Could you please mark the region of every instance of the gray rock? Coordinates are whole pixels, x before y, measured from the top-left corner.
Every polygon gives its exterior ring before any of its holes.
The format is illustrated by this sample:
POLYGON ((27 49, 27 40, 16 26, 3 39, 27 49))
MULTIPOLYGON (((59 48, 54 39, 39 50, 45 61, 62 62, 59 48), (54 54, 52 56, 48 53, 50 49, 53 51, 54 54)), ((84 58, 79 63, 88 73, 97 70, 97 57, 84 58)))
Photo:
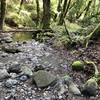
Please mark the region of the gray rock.
POLYGON ((28 67, 26 66, 22 66, 21 69, 22 73, 29 76, 29 77, 33 75, 33 74, 32 70, 28 67))
POLYGON ((77 87, 73 82, 72 78, 68 75, 66 75, 61 78, 63 82, 64 85, 65 83, 68 87, 68 90, 75 95, 81 95, 81 93, 79 89, 77 87))
POLYGON ((81 95, 81 93, 79 89, 77 87, 73 82, 71 82, 68 87, 70 92, 74 94, 75 95, 81 95))
POLYGON ((18 81, 14 79, 9 79, 5 82, 5 86, 8 88, 14 87, 13 86, 18 84, 18 81))
POLYGON ((12 95, 8 95, 10 96, 6 96, 5 99, 6 100, 10 100, 12 97, 12 95))
POLYGON ((63 95, 67 93, 68 93, 68 89, 67 85, 62 84, 61 86, 60 84, 60 90, 58 91, 58 95, 60 99, 62 99, 62 95, 63 95))
POLYGON ((13 42, 13 39, 10 37, 6 37, 2 40, 6 43, 10 43, 13 42))
POLYGON ((17 74, 15 73, 10 73, 10 75, 12 78, 16 78, 17 76, 17 74))
POLYGON ((20 73, 21 71, 21 69, 20 64, 15 64, 11 66, 9 66, 8 71, 10 73, 20 73))
POLYGON ((57 90, 59 96, 63 95, 64 93, 68 92, 68 87, 65 83, 63 79, 64 78, 58 78, 56 85, 54 86, 55 88, 55 90, 57 90))
POLYGON ((0 69, 0 80, 2 80, 10 77, 10 76, 6 69, 0 69))
POLYGON ((20 80, 22 81, 26 81, 28 78, 29 77, 25 75, 21 75, 23 76, 20 76, 20 80))
POLYGON ((35 72, 33 76, 33 81, 35 81, 36 85, 38 86, 36 87, 42 88, 46 87, 52 84, 53 83, 55 83, 57 78, 53 75, 46 71, 42 70, 35 72))
POLYGON ((4 45, 6 46, 2 46, 2 50, 8 53, 17 53, 22 51, 15 46, 8 46, 4 45))
POLYGON ((40 64, 37 64, 34 69, 34 71, 42 70, 46 69, 40 64))
POLYGON ((0 68, 4 68, 4 64, 0 62, 0 68))
POLYGON ((35 99, 37 100, 58 100, 54 97, 56 96, 45 96, 41 97, 35 99))
POLYGON ((63 82, 68 85, 72 82, 72 78, 68 75, 66 75, 62 77, 63 82))

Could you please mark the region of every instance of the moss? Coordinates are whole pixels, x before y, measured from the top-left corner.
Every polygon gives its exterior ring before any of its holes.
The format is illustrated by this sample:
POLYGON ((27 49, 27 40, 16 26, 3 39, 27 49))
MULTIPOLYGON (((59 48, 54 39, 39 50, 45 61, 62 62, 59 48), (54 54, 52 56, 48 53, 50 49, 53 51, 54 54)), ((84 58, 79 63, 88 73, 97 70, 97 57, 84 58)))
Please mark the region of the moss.
POLYGON ((84 63, 81 61, 74 61, 72 64, 72 69, 75 70, 83 70, 84 68, 84 63))

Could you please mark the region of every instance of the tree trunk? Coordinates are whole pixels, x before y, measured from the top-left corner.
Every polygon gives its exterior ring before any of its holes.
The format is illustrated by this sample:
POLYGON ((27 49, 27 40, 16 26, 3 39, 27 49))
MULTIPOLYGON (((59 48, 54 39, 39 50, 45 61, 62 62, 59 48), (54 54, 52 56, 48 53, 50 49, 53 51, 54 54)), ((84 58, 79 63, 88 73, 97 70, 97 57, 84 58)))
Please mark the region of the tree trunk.
POLYGON ((36 25, 38 25, 40 20, 40 15, 39 17, 40 9, 39 4, 39 0, 36 0, 36 4, 37 8, 36 6, 37 14, 37 20, 36 25))
POLYGON ((1 0, 1 10, 0 23, 0 30, 3 30, 4 22, 5 18, 6 6, 6 0, 1 0))
POLYGON ((58 0, 57 11, 57 13, 55 13, 54 20, 55 22, 56 20, 59 16, 59 15, 62 10, 62 9, 61 5, 63 0, 58 0))
POLYGON ((64 16, 66 9, 67 5, 67 1, 69 0, 64 0, 63 8, 59 19, 58 25, 62 25, 64 21, 64 16))
POLYGON ((43 21, 42 19, 43 27, 41 28, 45 29, 49 29, 50 27, 50 20, 51 16, 50 9, 50 0, 43 0, 43 21))
POLYGON ((64 14, 64 19, 66 17, 66 13, 67 14, 71 4, 71 0, 69 0, 67 6, 66 10, 64 14))
POLYGON ((57 11, 60 12, 62 8, 61 5, 63 0, 59 0, 58 2, 57 11))

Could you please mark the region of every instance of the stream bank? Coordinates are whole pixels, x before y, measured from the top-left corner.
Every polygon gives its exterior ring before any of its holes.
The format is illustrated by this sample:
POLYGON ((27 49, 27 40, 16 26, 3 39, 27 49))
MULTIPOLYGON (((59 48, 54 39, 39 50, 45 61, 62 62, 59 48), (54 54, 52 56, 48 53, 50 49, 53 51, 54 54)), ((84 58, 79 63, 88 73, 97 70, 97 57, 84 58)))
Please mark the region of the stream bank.
MULTIPOLYGON (((51 85, 43 89, 37 87, 35 83, 34 85, 32 82, 32 80, 26 73, 30 74, 36 72, 40 70, 48 71, 50 74, 49 78, 52 75, 56 76, 61 79, 61 77, 68 75, 71 77, 75 85, 76 83, 79 89, 79 87, 81 87, 90 76, 88 76, 86 72, 90 70, 84 71, 78 71, 80 72, 73 71, 70 65, 74 60, 91 60, 97 63, 98 66, 100 66, 100 55, 100 42, 93 44, 85 51, 84 48, 79 48, 75 50, 70 50, 70 51, 63 47, 61 48, 52 48, 50 44, 50 46, 43 43, 38 43, 40 42, 33 40, 35 39, 30 39, 26 41, 20 41, 5 43, 5 40, 7 40, 7 39, 3 39, 3 41, 0 46, 6 49, 0 49, 0 70, 7 70, 3 72, 6 74, 3 77, 2 75, 2 79, 0 82, 0 100, 67 100, 85 100, 86 98, 85 96, 81 95, 79 96, 75 95, 69 91, 67 86, 62 82, 56 81, 58 82, 55 84, 51 85), (28 69, 23 73, 23 69, 21 72, 21 68, 24 66, 27 66, 23 68, 26 69, 24 68, 28 69), (16 50, 19 50, 19 52, 16 52, 16 50), (84 52, 81 54, 82 51, 84 51, 84 52), (56 84, 59 83, 60 83, 60 87, 59 84, 56 84), (9 51, 10 48, 10 53, 9 51)), ((87 99, 92 100, 98 100, 100 99, 99 90, 97 90, 97 96, 93 96, 87 99)))

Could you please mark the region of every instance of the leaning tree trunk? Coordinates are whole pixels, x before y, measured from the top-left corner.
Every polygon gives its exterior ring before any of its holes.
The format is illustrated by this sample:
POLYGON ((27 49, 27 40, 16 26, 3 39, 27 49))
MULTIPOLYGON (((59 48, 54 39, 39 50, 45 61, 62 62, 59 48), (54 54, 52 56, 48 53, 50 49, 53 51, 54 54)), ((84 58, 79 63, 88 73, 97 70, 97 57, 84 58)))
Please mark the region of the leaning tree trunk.
POLYGON ((68 0, 64 0, 63 8, 59 19, 58 25, 62 25, 64 21, 64 16, 66 11, 67 3, 68 0))
POLYGON ((42 21, 43 27, 41 28, 45 29, 49 29, 50 27, 50 20, 51 16, 50 9, 50 0, 43 0, 43 17, 42 21))
POLYGON ((0 30, 3 30, 4 22, 5 18, 6 6, 6 0, 1 0, 1 10, 0 23, 0 30))
POLYGON ((36 0, 36 4, 37 16, 37 20, 36 25, 38 25, 40 20, 40 15, 39 17, 40 9, 39 4, 39 0, 36 0))

